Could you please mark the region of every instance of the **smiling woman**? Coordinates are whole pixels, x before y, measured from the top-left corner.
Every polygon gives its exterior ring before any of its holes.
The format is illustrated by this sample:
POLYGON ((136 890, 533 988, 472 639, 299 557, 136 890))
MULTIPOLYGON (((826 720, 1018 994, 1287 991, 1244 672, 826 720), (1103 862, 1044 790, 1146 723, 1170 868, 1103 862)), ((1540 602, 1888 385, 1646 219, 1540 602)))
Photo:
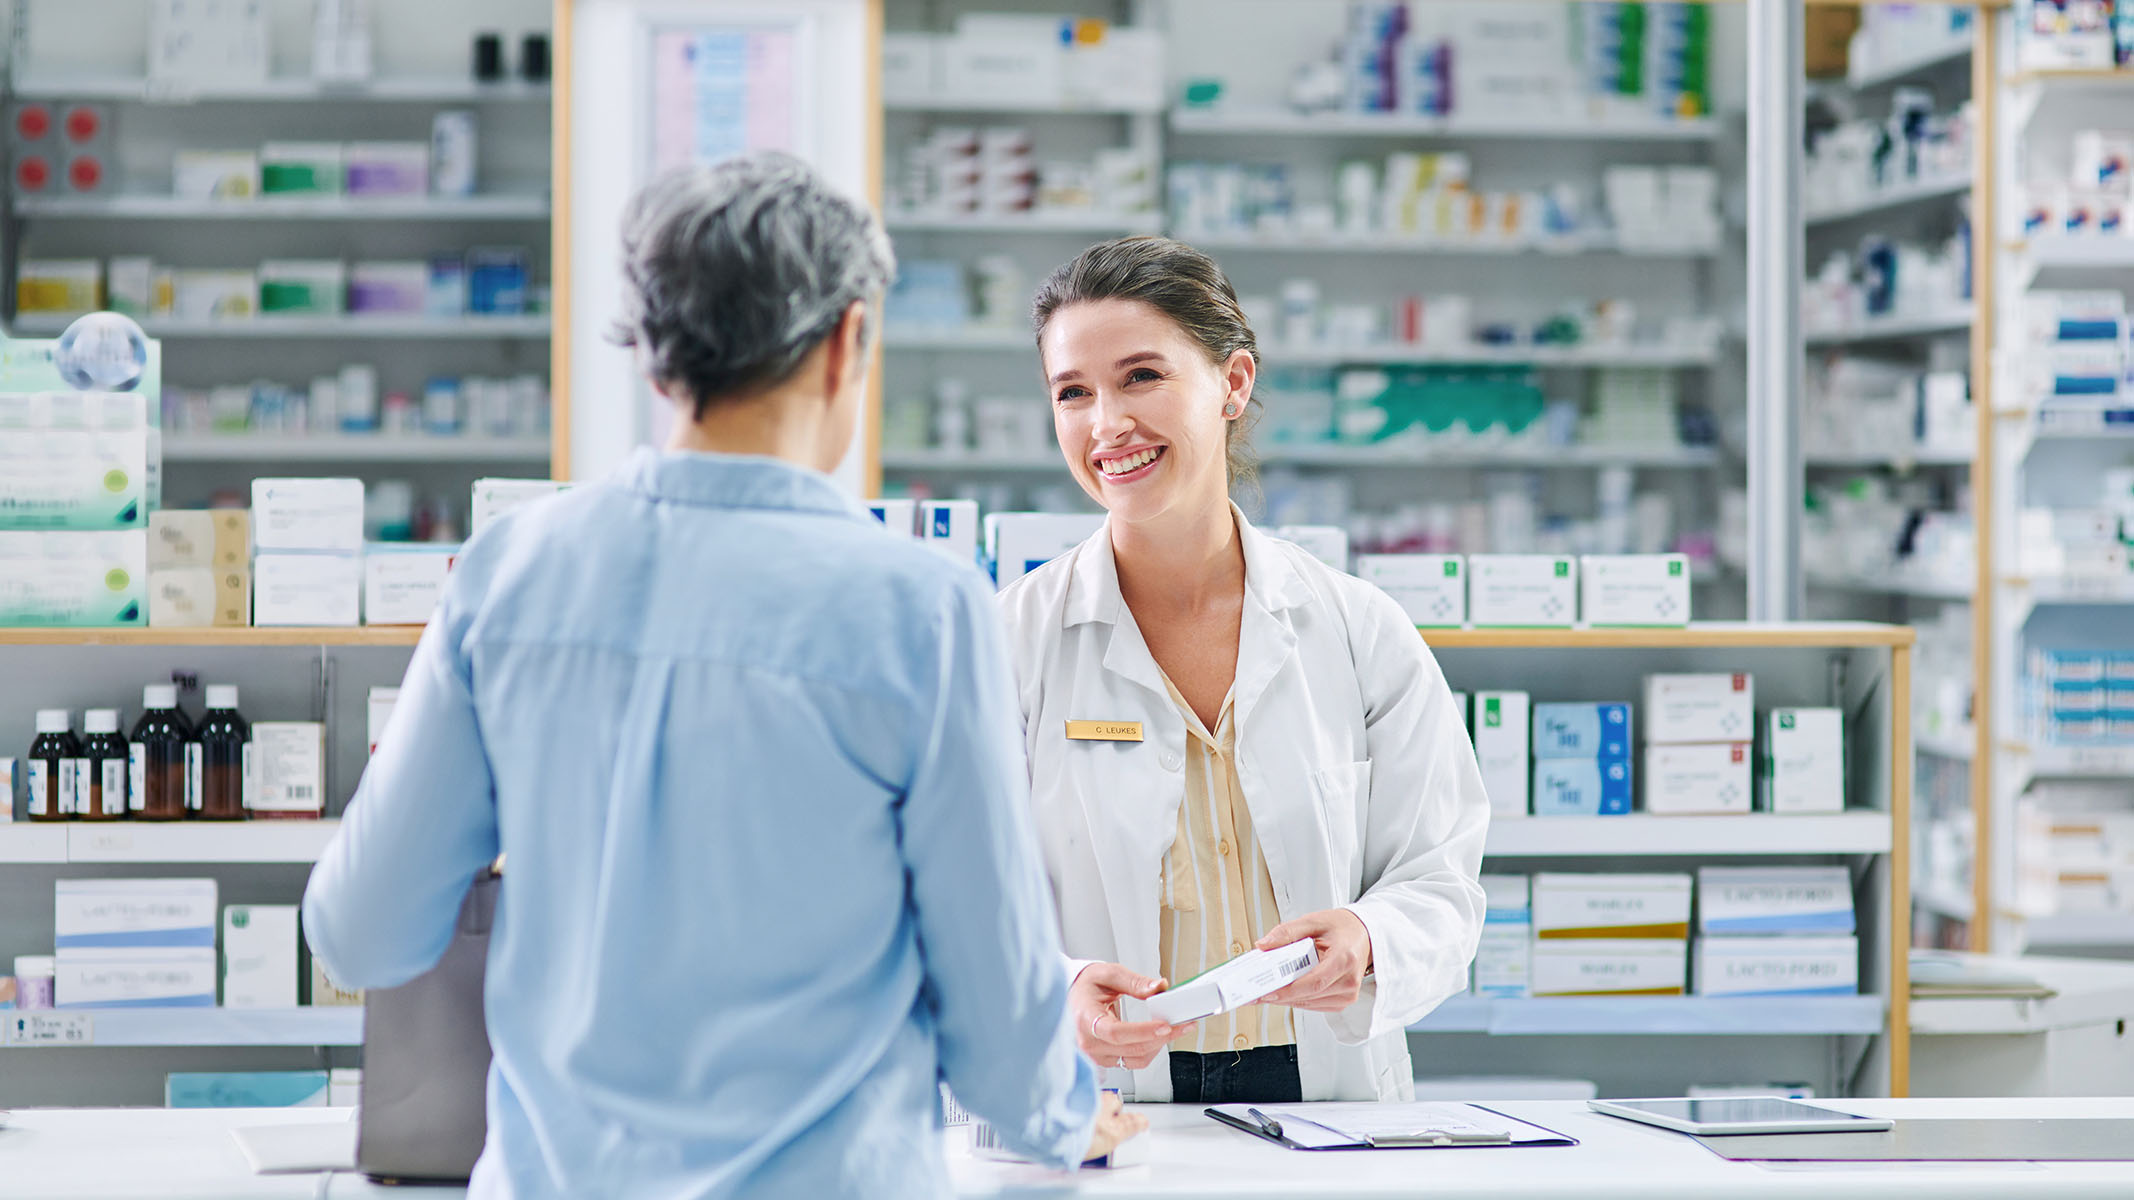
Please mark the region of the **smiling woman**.
POLYGON ((1435 662, 1396 604, 1372 587, 1252 528, 1228 493, 1252 468, 1246 428, 1259 366, 1256 339, 1223 272, 1204 253, 1165 238, 1130 238, 1093 247, 1049 278, 1034 302, 1037 340, 1060 446, 1076 481, 1109 513, 1103 530, 1001 593, 1018 669, 1033 804, 1074 977, 1069 999, 1080 1047, 1134 1100, 1209 1102, 1401 1099, 1413 1094, 1404 1027, 1461 987, 1481 921, 1478 869, 1488 810, 1463 720, 1435 662), (1129 1018, 1120 1007, 1245 953, 1312 939, 1318 965, 1260 1003, 1182 1026, 1129 1018))

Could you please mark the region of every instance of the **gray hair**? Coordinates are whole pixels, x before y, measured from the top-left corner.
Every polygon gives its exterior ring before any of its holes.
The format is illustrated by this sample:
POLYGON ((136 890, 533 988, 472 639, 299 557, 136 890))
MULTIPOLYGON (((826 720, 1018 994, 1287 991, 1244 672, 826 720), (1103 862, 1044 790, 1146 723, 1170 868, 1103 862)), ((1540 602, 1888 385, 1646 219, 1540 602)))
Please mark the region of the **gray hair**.
POLYGON ((886 235, 873 212, 834 190, 808 165, 790 155, 761 151, 710 166, 676 168, 651 182, 634 198, 624 221, 625 315, 612 332, 615 342, 643 349, 653 380, 685 390, 698 418, 711 406, 784 381, 831 331, 852 302, 868 303, 862 341, 871 348, 882 295, 895 274, 894 258, 886 235))

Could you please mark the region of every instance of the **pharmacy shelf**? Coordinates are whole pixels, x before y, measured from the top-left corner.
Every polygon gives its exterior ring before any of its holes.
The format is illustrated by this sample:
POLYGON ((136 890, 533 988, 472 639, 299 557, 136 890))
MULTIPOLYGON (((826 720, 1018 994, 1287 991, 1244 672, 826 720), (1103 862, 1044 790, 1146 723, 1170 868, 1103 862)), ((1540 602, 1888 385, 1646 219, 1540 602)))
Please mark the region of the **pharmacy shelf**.
POLYGON ((1949 919, 1968 922, 1974 918, 1976 910, 1973 895, 1968 891, 1928 886, 1916 887, 1913 894, 1914 909, 1949 919))
POLYGON ((1914 750, 1944 760, 1969 762, 1974 758, 1976 746, 1972 735, 1968 732, 1939 735, 1916 732, 1917 726, 1915 722, 1914 750))
POLYGON ((1736 997, 1664 997, 1596 996, 1493 999, 1465 994, 1453 997, 1408 1029, 1420 1033, 1486 1033, 1496 1035, 1757 1035, 1788 1036, 1875 1035, 1884 1031, 1886 1004, 1880 996, 1736 997))
POLYGON ((195 821, 164 823, 134 821, 67 824, 69 863, 314 863, 340 828, 338 819, 314 820, 255 820, 236 822, 195 821))
POLYGON ((197 1007, 10 1012, 0 1024, 0 1044, 16 1050, 33 1046, 17 1028, 18 1019, 49 1024, 53 1040, 37 1043, 61 1048, 136 1047, 353 1046, 363 1043, 363 1009, 359 1006, 324 1006, 287 1009, 260 1009, 197 1007))
POLYGON ((2134 574, 2088 577, 2032 578, 2013 577, 2004 581, 2010 588, 2027 595, 2033 603, 2043 605, 2134 605, 2134 574))
POLYGON ((1180 235, 1200 249, 1260 253, 1329 253, 1567 257, 1597 255, 1666 259, 1689 259, 1711 257, 1719 251, 1716 243, 1691 242, 1671 245, 1624 243, 1608 232, 1541 239, 1481 238, 1424 238, 1411 235, 1295 234, 1209 232, 1180 235))
POLYGON ((67 99, 176 104, 213 101, 315 102, 347 103, 360 101, 462 103, 487 102, 547 103, 552 95, 549 84, 516 81, 482 82, 460 78, 383 78, 351 83, 329 83, 298 76, 255 82, 220 83, 209 81, 163 82, 134 77, 49 74, 27 74, 15 80, 12 90, 17 99, 67 99))
POLYGON ((2031 266, 2041 269, 2064 269, 2123 270, 2134 269, 2134 237, 2118 236, 2073 237, 2056 235, 2032 238, 2012 248, 2026 257, 2031 266))
POLYGON ((250 200, 214 201, 158 195, 77 196, 17 196, 14 207, 17 216, 33 218, 185 220, 512 220, 547 221, 552 211, 547 195, 494 194, 459 198, 428 196, 398 198, 334 197, 264 197, 250 200))
POLYGON ((883 101, 885 112, 923 114, 1111 115, 1127 116, 1160 114, 1164 109, 1162 103, 1123 102, 1104 100, 1091 101, 1065 98, 1037 99, 1004 96, 979 99, 944 97, 900 97, 883 101))
POLYGON ((1936 201, 1968 193, 1972 182, 1968 174, 1944 178, 1909 181, 1879 189, 1869 194, 1840 203, 1807 208, 1804 215, 1807 226, 1825 225, 1912 205, 1936 201))
POLYGON ((1922 48, 1856 73, 1849 72, 1844 85, 1855 90, 1863 90, 1901 82, 1956 62, 1969 59, 1973 50, 1969 40, 1922 48))
POLYGON ((1803 340, 1809 345, 1842 345, 1969 332, 1974 318, 1972 309, 1966 308, 1923 317, 1873 317, 1851 328, 1808 330, 1803 340))
POLYGON ((1270 445, 1261 454, 1267 464, 1319 467, 1395 469, 1424 466, 1466 466, 1585 469, 1612 466, 1693 469, 1713 467, 1721 461, 1717 450, 1711 447, 1665 446, 1552 445, 1544 442, 1497 444, 1476 444, 1453 438, 1390 442, 1374 445, 1270 445))
POLYGON ((1887 853, 1892 847, 1891 818, 1886 812, 1864 810, 1822 814, 1658 815, 1638 813, 1600 818, 1536 817, 1490 822, 1485 857, 1545 857, 1862 855, 1887 853))
POLYGON ((1065 480, 1067 468, 1060 453, 1054 449, 1039 453, 983 453, 947 450, 885 450, 881 454, 881 467, 886 471, 920 473, 929 472, 967 474, 1058 474, 1065 480))
POLYGON ((531 437, 214 434, 169 434, 163 438, 163 459, 166 464, 184 462, 219 463, 254 462, 421 463, 442 462, 547 463, 552 447, 548 436, 531 437))
POLYGON ((1129 215, 1095 212, 1065 211, 1057 212, 1035 211, 1015 213, 935 213, 896 211, 886 214, 884 224, 893 232, 956 234, 1036 234, 1127 235, 1159 232, 1162 220, 1156 213, 1129 215))
POLYGON ((2037 410, 2020 409, 2004 410, 1998 416, 2031 421, 2034 437, 2039 440, 2117 438, 2134 438, 2134 404, 2120 402, 2116 407, 2084 407, 2049 405, 2037 410))
POLYGON ((1807 586, 1828 590, 1897 595, 1913 598, 1967 602, 1975 597, 1975 590, 1969 585, 1945 581, 1911 579, 1892 574, 1885 576, 1858 576, 1810 572, 1803 574, 1807 586))
POLYGON ((2039 85, 2090 88, 2134 88, 2134 69, 2122 68, 2062 68, 2021 71, 2009 76, 2007 82, 2013 87, 2025 87, 2039 85))
POLYGON ((1967 447, 1912 447, 1888 451, 1857 450, 1851 451, 1811 449, 1804 452, 1803 459, 1807 466, 1820 468, 1871 468, 1884 467, 1902 470, 1922 466, 1969 466, 1975 459, 1974 451, 1967 447))
POLYGON ((1464 649, 1468 648, 1574 650, 1619 649, 1769 649, 1911 647, 1916 633, 1908 626, 1846 621, 1803 621, 1774 623, 1724 622, 1696 622, 1680 627, 1626 628, 1567 627, 1563 628, 1427 629, 1419 631, 1432 649, 1464 649))
POLYGON ((1035 352, 1035 337, 1027 328, 1019 327, 890 325, 886 327, 882 340, 887 350, 932 351, 968 351, 1035 352))
POLYGON ((2033 778, 2134 780, 2134 746, 2028 746, 2011 743, 2005 748, 2027 757, 2028 775, 2033 778))
POLYGON ((1715 118, 1615 118, 1503 119, 1462 115, 1439 117, 1421 115, 1340 112, 1302 113, 1276 108, 1238 108, 1173 108, 1168 121, 1173 133, 1251 137, 1270 136, 1320 137, 1357 136, 1402 138, 1491 139, 1593 142, 1618 141, 1711 141, 1721 130, 1715 118))
POLYGON ((1718 347, 1707 345, 1632 344, 1628 345, 1505 345, 1419 346, 1396 344, 1350 346, 1268 343, 1261 345, 1262 361, 1279 365, 1381 364, 1386 365, 1477 365, 1656 368, 1709 366, 1718 360, 1718 347))
POLYGON ((347 627, 53 628, 0 628, 0 647, 26 645, 130 647, 157 646, 216 648, 321 647, 362 647, 399 648, 415 646, 422 632, 421 626, 355 626, 347 627))
MULTIPOLYGON (((351 338, 476 340, 486 338, 547 341, 551 333, 550 318, 544 314, 511 316, 468 316, 459 318, 347 315, 319 316, 267 316, 221 320, 183 320, 175 318, 153 318, 140 322, 147 335, 160 338, 289 339, 325 340, 351 338)), ((80 314, 34 314, 17 317, 13 332, 18 335, 50 336, 63 332, 80 314)))
POLYGON ((68 862, 68 826, 64 824, 48 824, 24 822, 0 823, 0 864, 62 864, 68 862))
POLYGON ((2027 918, 2023 923, 2025 942, 2032 947, 2134 947, 2134 912, 2079 912, 2027 918))

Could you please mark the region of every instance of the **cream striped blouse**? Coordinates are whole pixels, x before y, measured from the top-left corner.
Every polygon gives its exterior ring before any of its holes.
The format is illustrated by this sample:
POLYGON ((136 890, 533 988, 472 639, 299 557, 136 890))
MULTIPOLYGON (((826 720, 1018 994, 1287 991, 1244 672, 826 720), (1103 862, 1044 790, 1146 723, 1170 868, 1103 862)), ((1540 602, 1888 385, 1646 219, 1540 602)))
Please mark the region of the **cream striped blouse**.
MULTIPOLYGON (((1226 698, 1212 734, 1166 676, 1165 687, 1185 718, 1188 734, 1184 768, 1185 793, 1174 842, 1165 859, 1161 892, 1160 967, 1165 979, 1177 984, 1243 953, 1280 920, 1268 866, 1253 827, 1235 766, 1235 732, 1230 698, 1226 698)), ((1194 1040, 1173 1044, 1173 1049, 1209 1053, 1295 1044, 1295 1032, 1288 1007, 1254 1004, 1203 1022, 1194 1040)))

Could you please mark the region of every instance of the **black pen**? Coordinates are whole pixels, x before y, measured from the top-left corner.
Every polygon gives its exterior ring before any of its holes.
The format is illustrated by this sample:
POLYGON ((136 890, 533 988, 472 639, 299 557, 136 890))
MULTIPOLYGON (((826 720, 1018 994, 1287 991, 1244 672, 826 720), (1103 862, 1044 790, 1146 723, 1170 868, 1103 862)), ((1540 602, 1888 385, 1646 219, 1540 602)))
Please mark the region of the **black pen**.
POLYGON ((1284 1135, 1281 1124, 1255 1108, 1248 1107, 1246 1111, 1248 1116, 1255 1122, 1263 1134, 1278 1141, 1283 1139, 1284 1135))

